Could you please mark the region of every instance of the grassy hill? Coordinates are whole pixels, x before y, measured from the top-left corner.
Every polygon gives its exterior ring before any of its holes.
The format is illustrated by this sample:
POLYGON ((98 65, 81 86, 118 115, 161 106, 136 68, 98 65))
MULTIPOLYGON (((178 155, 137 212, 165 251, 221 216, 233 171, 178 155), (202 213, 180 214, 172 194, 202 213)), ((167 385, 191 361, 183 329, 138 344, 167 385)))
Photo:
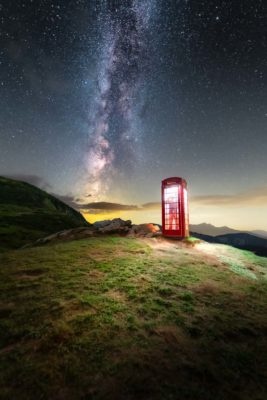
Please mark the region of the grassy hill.
POLYGON ((262 400, 267 398, 267 259, 258 257, 252 253, 217 244, 198 243, 194 245, 161 239, 133 239, 111 236, 80 240, 53 245, 5 252, 0 257, 0 387, 1 399, 12 399, 29 400, 33 399, 66 400, 76 399, 143 400, 179 399, 206 400, 262 400))
POLYGON ((0 251, 7 248, 16 248, 51 233, 65 229, 89 225, 81 214, 54 197, 34 186, 27 183, 2 177, 0 177, 0 251))

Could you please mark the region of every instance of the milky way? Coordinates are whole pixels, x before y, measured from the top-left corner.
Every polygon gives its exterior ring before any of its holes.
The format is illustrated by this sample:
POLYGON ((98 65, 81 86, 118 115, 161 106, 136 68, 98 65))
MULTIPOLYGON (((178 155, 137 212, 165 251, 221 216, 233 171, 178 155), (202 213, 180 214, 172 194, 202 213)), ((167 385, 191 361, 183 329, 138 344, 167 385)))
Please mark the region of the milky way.
POLYGON ((141 139, 134 122, 138 116, 138 91, 143 83, 144 75, 148 68, 149 62, 149 47, 147 41, 147 33, 155 4, 152 0, 142 1, 127 1, 123 5, 114 7, 104 2, 100 10, 98 22, 102 36, 97 81, 98 94, 92 106, 90 123, 89 140, 89 147, 86 157, 86 165, 88 173, 88 185, 87 189, 95 200, 106 195, 111 184, 123 170, 133 168, 137 156, 141 152, 139 144, 141 139))
MULTIPOLYGON (((0 7, 1 19, 0 42, 0 175, 19 176, 35 184, 45 182, 49 190, 60 195, 69 195, 86 203, 93 201, 117 202, 121 204, 141 204, 160 201, 160 180, 170 176, 182 176, 188 181, 189 195, 218 197, 251 191, 258 193, 259 188, 266 185, 267 155, 267 60, 266 1, 182 0, 45 0, 39 1, 2 1, 0 7)), ((211 210, 196 210, 197 221, 232 225, 235 217, 237 228, 250 219, 250 225, 262 227, 262 212, 245 210, 240 206, 239 218, 236 209, 226 217, 225 211, 211 214, 211 210)))

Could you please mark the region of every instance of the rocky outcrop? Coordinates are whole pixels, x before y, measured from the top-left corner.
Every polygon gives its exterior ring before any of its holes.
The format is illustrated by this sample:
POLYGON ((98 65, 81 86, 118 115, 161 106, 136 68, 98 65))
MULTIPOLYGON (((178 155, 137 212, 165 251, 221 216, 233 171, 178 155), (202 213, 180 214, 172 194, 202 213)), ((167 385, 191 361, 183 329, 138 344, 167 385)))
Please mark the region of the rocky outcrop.
POLYGON ((128 236, 135 237, 151 237, 158 236, 160 233, 160 229, 158 225, 150 223, 147 224, 133 225, 129 231, 128 236))
POLYGON ((94 225, 98 232, 105 233, 128 233, 133 223, 129 220, 125 221, 120 219, 121 218, 115 218, 117 219, 103 221, 97 222, 94 225))
MULTIPOLYGON (((33 245, 37 245, 36 246, 50 243, 58 241, 81 239, 89 237, 91 237, 94 235, 94 231, 91 227, 89 228, 79 227, 81 228, 77 228, 65 230, 55 233, 43 238, 41 238, 34 242, 33 245)), ((31 246, 33 244, 29 245, 23 246, 24 248, 27 247, 31 246)))
POLYGON ((99 233, 116 233, 120 234, 123 233, 130 237, 152 237, 160 234, 160 229, 159 225, 151 223, 145 224, 135 225, 129 220, 125 221, 119 218, 117 218, 112 220, 98 221, 93 224, 94 229, 99 233))
POLYGON ((87 227, 83 227, 71 229, 64 230, 50 235, 46 237, 39 239, 35 242, 24 247, 44 245, 51 243, 72 240, 87 238, 95 236, 99 236, 113 234, 117 234, 122 236, 133 237, 152 237, 161 235, 160 227, 157 225, 152 223, 136 225, 129 220, 125 221, 119 218, 116 218, 112 220, 99 221, 87 227))

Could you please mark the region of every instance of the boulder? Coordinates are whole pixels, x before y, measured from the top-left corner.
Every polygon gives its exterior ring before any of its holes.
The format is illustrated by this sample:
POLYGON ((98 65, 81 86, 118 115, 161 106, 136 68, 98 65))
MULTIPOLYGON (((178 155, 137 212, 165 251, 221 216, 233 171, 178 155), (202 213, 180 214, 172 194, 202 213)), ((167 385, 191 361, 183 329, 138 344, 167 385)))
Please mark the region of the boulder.
POLYGON ((107 224, 106 224, 102 227, 98 229, 99 232, 104 233, 128 233, 129 230, 131 226, 131 221, 129 220, 125 221, 119 218, 115 218, 107 224))
POLYGON ((99 221, 88 227, 82 227, 64 230, 39 239, 30 245, 37 246, 47 244, 57 241, 64 241, 81 239, 94 236, 98 236, 101 234, 117 234, 126 236, 131 237, 151 237, 160 236, 161 234, 160 226, 156 224, 151 223, 136 225, 132 225, 132 221, 128 220, 125 221, 119 218, 116 218, 112 220, 99 221))
POLYGON ((105 220, 101 221, 96 221, 93 225, 94 228, 97 229, 101 229, 109 225, 110 223, 111 225, 112 220, 105 220))
POLYGON ((56 241, 60 241, 71 240, 80 239, 93 236, 96 232, 90 227, 91 228, 85 227, 79 227, 81 228, 76 228, 65 230, 55 233, 43 238, 41 238, 34 242, 33 245, 40 245, 50 243, 56 241))
POLYGON ((72 230, 73 229, 67 229, 69 230, 64 230, 59 232, 58 235, 59 238, 64 238, 71 234, 72 230))
POLYGON ((153 237, 158 235, 160 231, 160 229, 158 225, 150 223, 147 224, 133 225, 129 231, 129 236, 135 237, 133 236, 142 237, 153 237))

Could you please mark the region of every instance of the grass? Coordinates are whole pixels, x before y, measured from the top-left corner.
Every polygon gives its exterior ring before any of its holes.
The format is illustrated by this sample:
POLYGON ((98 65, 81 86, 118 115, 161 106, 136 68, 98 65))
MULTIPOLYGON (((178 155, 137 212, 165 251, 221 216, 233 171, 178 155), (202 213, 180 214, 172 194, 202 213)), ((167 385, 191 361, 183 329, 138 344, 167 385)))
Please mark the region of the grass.
MULTIPOLYGON (((10 251, 3 253, 0 259, 0 399, 100 399, 176 399, 235 399, 267 399, 267 283, 264 272, 267 268, 267 260, 239 250, 221 255, 207 254, 198 244, 169 242, 153 239, 144 241, 113 236, 81 240, 38 248, 10 251), (240 275, 240 270, 232 267, 239 264, 256 276, 240 275)), ((216 253, 220 247, 211 247, 216 253)))
POLYGON ((75 221, 72 216, 59 211, 52 211, 40 209, 30 210, 25 210, 25 207, 13 207, 8 211, 6 205, 0 205, 0 251, 5 251, 5 250, 18 248, 33 241, 64 229, 73 228, 83 226, 79 221, 75 221))
POLYGON ((56 198, 42 190, 27 183, 6 178, 0 176, 0 251, 4 251, 8 249, 21 247, 25 244, 61 230, 83 226, 88 226, 88 224, 82 216, 82 215, 56 198))

